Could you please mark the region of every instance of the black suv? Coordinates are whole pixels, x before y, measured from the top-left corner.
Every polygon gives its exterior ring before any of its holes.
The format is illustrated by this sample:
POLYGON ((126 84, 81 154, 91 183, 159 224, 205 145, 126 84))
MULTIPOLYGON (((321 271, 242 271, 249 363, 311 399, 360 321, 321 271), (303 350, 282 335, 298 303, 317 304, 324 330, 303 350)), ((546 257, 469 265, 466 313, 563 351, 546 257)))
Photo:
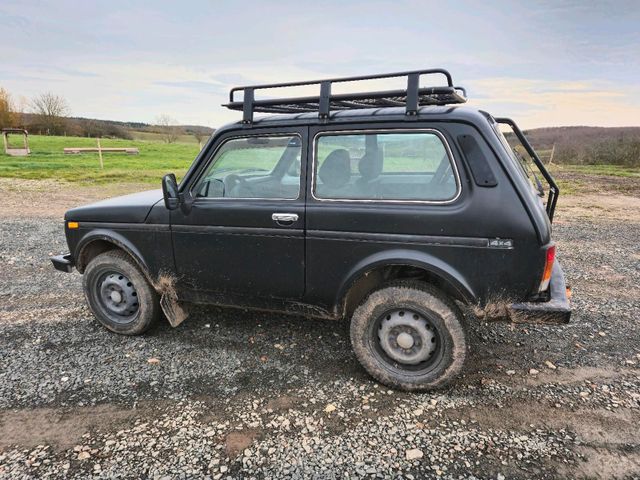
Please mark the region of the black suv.
POLYGON ((212 304, 269 310, 332 319, 351 318, 351 340, 358 359, 370 374, 385 385, 408 390, 426 390, 442 386, 460 373, 467 351, 461 306, 499 303, 520 320, 555 323, 569 322, 570 310, 564 278, 551 237, 551 224, 559 189, 520 130, 510 119, 496 119, 486 112, 451 105, 466 102, 466 90, 455 86, 447 70, 432 69, 379 75, 234 88, 226 107, 244 112, 242 121, 217 129, 179 184, 173 175, 164 176, 161 190, 125 196, 70 210, 65 214, 65 233, 71 253, 52 258, 55 268, 69 272, 74 267, 82 274, 86 299, 99 322, 114 332, 130 335, 142 334, 164 313, 174 327, 185 318, 189 303, 212 304), (344 83, 397 77, 406 81, 406 89, 356 93, 331 92, 344 83), (256 92, 274 88, 319 86, 318 96, 256 99, 256 92), (507 123, 520 144, 520 152, 511 148, 498 126, 507 123), (420 77, 443 75, 446 85, 421 88, 420 77), (254 111, 278 114, 254 120, 254 111))

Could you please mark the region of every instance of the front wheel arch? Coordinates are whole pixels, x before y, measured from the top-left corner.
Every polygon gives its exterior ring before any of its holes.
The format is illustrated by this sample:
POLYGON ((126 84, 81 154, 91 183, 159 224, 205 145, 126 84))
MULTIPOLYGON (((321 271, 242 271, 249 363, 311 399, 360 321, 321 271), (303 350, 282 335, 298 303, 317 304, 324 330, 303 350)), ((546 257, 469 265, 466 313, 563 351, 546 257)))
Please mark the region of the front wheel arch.
POLYGON ((151 280, 147 266, 137 248, 120 235, 114 232, 98 230, 90 233, 81 239, 76 248, 77 253, 75 257, 76 264, 76 268, 80 273, 84 273, 84 271, 91 260, 101 253, 111 250, 120 250, 129 255, 148 279, 151 280))

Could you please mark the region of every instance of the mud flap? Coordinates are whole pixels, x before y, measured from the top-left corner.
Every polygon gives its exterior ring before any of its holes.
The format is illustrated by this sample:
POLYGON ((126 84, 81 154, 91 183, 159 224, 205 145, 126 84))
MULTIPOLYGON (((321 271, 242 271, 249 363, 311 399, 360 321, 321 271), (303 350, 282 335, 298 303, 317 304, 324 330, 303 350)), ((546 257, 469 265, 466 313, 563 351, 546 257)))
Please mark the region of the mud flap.
POLYGON ((175 328, 180 324, 188 317, 188 313, 178 301, 171 295, 167 293, 163 293, 161 297, 160 302, 161 307, 171 326, 175 328))
POLYGON ((188 317, 188 313, 185 309, 182 303, 178 301, 177 293, 175 287, 175 278, 168 275, 161 275, 154 284, 155 289, 161 294, 160 305, 171 326, 175 328, 183 322, 188 317))

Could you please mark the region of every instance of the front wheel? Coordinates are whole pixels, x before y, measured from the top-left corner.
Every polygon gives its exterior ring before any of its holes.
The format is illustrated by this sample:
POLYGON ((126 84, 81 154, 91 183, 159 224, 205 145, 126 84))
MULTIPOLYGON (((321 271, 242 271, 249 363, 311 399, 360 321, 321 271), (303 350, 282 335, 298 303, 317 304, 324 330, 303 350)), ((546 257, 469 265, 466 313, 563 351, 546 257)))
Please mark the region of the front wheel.
POLYGON ((423 283, 398 281, 371 293, 355 311, 351 321, 350 336, 356 356, 368 373, 382 383, 393 388, 410 391, 421 391, 432 390, 446 385, 460 373, 466 356, 466 341, 462 321, 462 314, 454 302, 439 290, 423 283))
POLYGON ((158 319, 161 313, 158 294, 149 283, 135 262, 124 252, 117 250, 111 250, 97 256, 88 264, 83 277, 83 288, 87 301, 97 320, 108 329, 114 332, 126 335, 139 335, 148 330, 158 319))

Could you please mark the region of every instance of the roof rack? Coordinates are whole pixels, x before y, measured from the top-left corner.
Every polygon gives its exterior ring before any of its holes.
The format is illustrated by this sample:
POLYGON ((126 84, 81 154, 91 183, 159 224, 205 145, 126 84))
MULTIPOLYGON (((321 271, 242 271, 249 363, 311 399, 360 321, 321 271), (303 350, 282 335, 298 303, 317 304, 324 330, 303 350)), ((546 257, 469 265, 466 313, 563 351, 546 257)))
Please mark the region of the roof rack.
POLYGON ((458 104, 466 102, 466 89, 453 85, 451 74, 445 68, 420 70, 361 76, 336 78, 331 79, 236 87, 230 90, 229 103, 224 106, 232 110, 243 111, 243 124, 252 124, 254 112, 271 113, 291 113, 318 112, 319 119, 328 119, 331 110, 345 110, 378 107, 405 107, 407 116, 416 116, 420 105, 435 105, 458 104), (332 84, 391 78, 406 77, 407 85, 406 89, 371 92, 331 94, 332 84), (255 99, 256 90, 318 85, 320 89, 319 96, 297 97, 259 100, 255 99), (420 76, 442 74, 446 79, 446 86, 420 87, 420 76), (243 100, 235 100, 235 93, 243 91, 243 100))

